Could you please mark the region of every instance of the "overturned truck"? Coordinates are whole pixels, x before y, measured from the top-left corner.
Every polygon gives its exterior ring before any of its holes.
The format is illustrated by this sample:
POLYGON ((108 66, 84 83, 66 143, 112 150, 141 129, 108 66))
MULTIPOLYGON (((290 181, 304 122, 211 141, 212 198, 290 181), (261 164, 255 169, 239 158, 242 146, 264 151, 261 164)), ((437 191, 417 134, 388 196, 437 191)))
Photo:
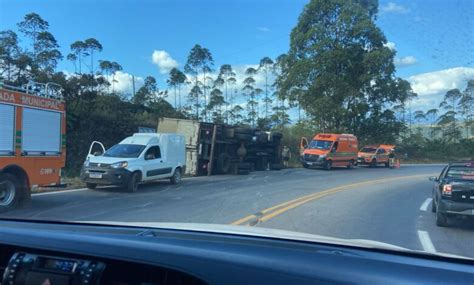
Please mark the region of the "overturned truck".
POLYGON ((281 142, 282 134, 277 132, 268 132, 253 128, 239 127, 222 124, 216 124, 183 119, 165 118, 161 118, 158 124, 158 132, 163 133, 179 133, 185 135, 186 145, 186 170, 185 174, 189 175, 198 176, 216 174, 247 174, 252 171, 265 170, 281 170, 281 142))

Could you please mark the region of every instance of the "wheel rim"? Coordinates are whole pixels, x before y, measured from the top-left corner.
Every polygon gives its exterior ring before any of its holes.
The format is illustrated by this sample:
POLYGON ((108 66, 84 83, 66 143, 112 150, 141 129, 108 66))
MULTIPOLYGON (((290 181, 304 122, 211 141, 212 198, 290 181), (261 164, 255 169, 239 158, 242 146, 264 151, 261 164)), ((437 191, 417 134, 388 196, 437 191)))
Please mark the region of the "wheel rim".
POLYGON ((3 206, 7 206, 11 204, 14 199, 15 195, 15 186, 12 182, 8 181, 5 181, 0 183, 0 205, 3 206))

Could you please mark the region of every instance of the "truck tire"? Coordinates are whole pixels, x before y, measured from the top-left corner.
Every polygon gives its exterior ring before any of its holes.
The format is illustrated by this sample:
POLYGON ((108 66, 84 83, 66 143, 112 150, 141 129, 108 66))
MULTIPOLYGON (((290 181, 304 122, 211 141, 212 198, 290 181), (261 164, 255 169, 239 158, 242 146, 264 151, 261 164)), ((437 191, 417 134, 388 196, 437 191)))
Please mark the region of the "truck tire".
POLYGON ((170 183, 174 185, 178 184, 181 180, 182 173, 180 172, 182 172, 180 167, 177 167, 174 172, 172 177, 170 179, 170 183))
POLYGON ((216 165, 217 169, 216 169, 219 174, 226 174, 229 172, 231 163, 231 157, 226 153, 221 153, 218 158, 217 161, 216 165))
POLYGON ((12 174, 4 173, 6 174, 0 174, 0 212, 15 208, 19 203, 21 199, 22 190, 20 181, 12 174))
POLYGON ((131 193, 136 192, 138 189, 138 185, 140 181, 140 175, 138 172, 134 172, 130 177, 127 183, 126 190, 131 193))
POLYGON ((96 183, 86 183, 86 187, 89 189, 93 190, 96 189, 97 185, 96 183))
POLYGON ((308 164, 303 162, 302 165, 304 168, 309 168, 309 165, 308 164))

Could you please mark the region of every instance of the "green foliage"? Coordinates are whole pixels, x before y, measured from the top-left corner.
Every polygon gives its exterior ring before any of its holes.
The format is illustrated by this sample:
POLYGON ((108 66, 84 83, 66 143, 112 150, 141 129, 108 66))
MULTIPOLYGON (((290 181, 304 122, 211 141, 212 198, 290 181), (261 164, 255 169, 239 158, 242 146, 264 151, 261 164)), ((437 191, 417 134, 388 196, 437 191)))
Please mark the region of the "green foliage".
POLYGON ((292 30, 289 54, 277 58, 277 63, 281 73, 277 79, 280 98, 295 101, 326 131, 345 132, 364 134, 373 122, 379 124, 378 118, 383 118, 387 124, 380 127, 386 130, 393 126, 392 134, 399 130, 398 125, 393 124, 391 116, 385 113, 392 104, 399 103, 403 104, 413 95, 409 83, 394 76, 395 68, 393 62, 394 52, 385 46, 386 40, 381 30, 375 25, 376 1, 316 0, 312 0, 305 8, 299 18, 297 26, 292 30))

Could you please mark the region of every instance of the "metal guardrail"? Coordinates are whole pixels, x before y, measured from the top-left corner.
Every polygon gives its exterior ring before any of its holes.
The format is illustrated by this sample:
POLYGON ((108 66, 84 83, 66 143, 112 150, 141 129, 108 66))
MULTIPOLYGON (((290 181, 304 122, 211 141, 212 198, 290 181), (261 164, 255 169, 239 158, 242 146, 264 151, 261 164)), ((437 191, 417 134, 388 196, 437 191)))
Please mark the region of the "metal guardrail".
POLYGON ((29 81, 24 87, 20 87, 4 84, 4 82, 0 80, 0 88, 2 88, 13 91, 16 91, 45 98, 60 100, 63 100, 62 89, 61 85, 51 82, 45 83, 41 83, 33 81, 29 81))

